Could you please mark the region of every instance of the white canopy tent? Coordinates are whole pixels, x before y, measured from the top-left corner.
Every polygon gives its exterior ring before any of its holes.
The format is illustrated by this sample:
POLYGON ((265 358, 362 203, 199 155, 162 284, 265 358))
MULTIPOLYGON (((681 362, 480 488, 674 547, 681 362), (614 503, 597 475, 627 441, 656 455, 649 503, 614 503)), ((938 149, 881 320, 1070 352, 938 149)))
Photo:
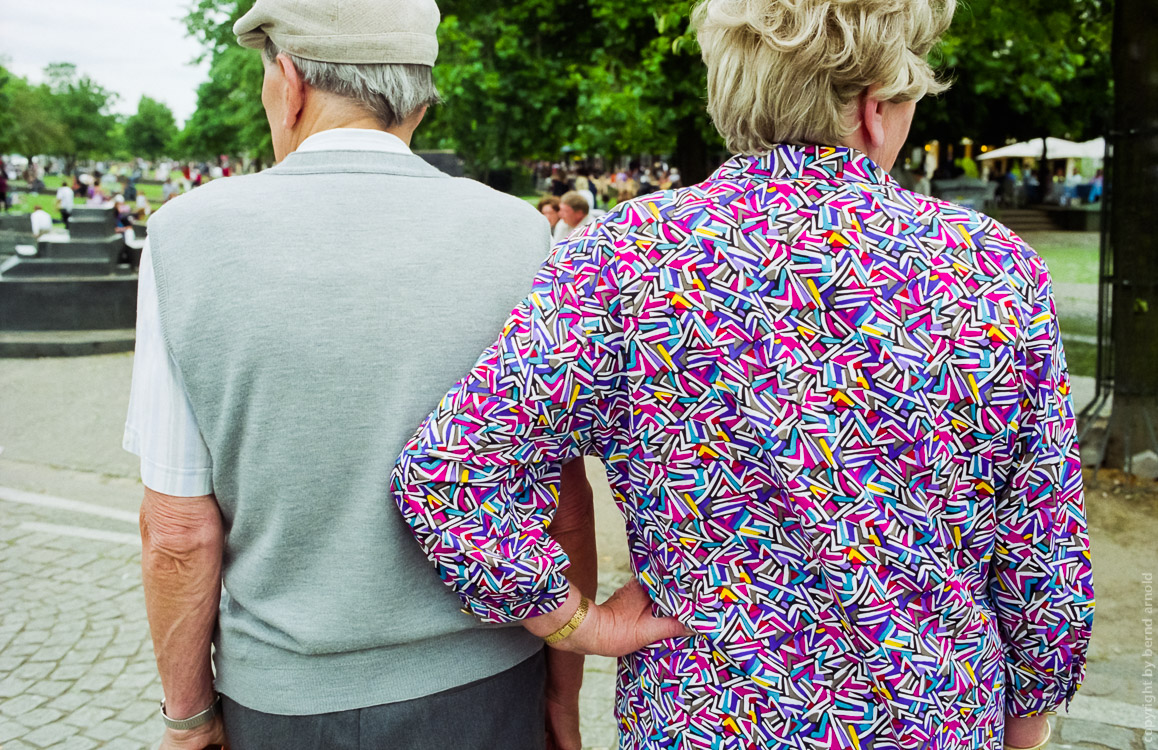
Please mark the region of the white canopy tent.
MULTIPOLYGON (((1058 138, 1049 137, 1044 139, 1046 143, 1046 159, 1068 159, 1103 158, 1105 149, 1105 142, 1103 138, 1098 138, 1082 143, 1078 143, 1058 138)), ((1042 158, 1043 139, 1038 139, 1010 145, 987 152, 978 156, 978 160, 988 160, 1008 158, 1042 158)))

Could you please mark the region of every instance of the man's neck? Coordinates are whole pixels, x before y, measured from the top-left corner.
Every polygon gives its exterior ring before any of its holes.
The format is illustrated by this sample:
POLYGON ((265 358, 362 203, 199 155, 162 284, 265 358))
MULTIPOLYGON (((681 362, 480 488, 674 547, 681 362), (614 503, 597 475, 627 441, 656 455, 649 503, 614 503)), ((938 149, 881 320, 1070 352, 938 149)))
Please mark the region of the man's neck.
POLYGON ((355 129, 370 130, 388 133, 397 137, 409 147, 413 134, 413 128, 409 128, 402 125, 392 128, 383 128, 379 122, 372 117, 361 115, 336 116, 325 112, 314 113, 306 112, 294 132, 290 152, 294 151, 309 137, 317 133, 337 129, 355 129))

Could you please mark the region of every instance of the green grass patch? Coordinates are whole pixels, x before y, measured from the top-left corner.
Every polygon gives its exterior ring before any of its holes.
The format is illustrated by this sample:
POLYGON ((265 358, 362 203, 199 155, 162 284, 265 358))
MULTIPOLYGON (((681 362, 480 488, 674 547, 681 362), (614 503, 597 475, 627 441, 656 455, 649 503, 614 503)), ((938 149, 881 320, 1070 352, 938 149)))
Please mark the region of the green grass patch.
POLYGON ((1051 231, 1049 232, 1028 232, 1021 236, 1045 261, 1055 283, 1098 284, 1098 259, 1100 236, 1097 232, 1069 232, 1051 231))
MULTIPOLYGON (((58 175, 45 176, 44 182, 47 188, 53 191, 52 195, 23 193, 19 188, 13 193, 16 197, 10 209, 11 213, 24 214, 32 213, 36 206, 40 206, 52 216, 54 220, 60 220, 60 213, 56 206, 55 191, 61 186, 62 177, 58 175)), ((138 183, 136 188, 147 197, 154 211, 160 207, 162 199, 162 185, 149 185, 138 183)), ((83 206, 83 201, 77 200, 76 205, 83 206)), ((118 192, 120 188, 119 182, 117 188, 118 192)))
POLYGON ((1071 339, 1067 340, 1067 336, 1063 330, 1063 342, 1069 373, 1074 376, 1094 377, 1096 373, 1096 361, 1097 349, 1096 345, 1085 340, 1076 341, 1071 339))

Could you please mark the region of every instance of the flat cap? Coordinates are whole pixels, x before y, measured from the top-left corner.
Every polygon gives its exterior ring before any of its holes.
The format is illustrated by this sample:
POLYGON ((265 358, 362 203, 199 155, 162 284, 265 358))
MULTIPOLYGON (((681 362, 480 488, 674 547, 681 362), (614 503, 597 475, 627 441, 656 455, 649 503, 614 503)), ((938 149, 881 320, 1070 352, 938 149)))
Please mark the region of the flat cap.
POLYGON ((415 64, 433 66, 438 54, 436 31, 441 16, 434 0, 257 0, 252 9, 236 22, 232 30, 243 47, 262 49, 268 36, 281 50, 302 58, 323 62, 350 64, 415 64))

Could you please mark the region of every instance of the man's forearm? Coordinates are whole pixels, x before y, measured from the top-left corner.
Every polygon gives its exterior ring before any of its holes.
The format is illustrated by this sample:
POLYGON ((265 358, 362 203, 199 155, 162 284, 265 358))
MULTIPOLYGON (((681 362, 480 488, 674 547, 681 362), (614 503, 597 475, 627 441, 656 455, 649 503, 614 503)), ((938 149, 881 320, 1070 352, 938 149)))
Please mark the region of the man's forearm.
POLYGON ((210 650, 220 602, 223 527, 215 499, 211 496, 196 498, 174 498, 147 490, 141 513, 142 569, 146 607, 168 715, 174 718, 185 718, 208 708, 214 697, 210 650))
MULTIPOLYGON (((559 509, 549 529, 551 536, 562 546, 570 561, 567 577, 571 584, 590 597, 595 597, 598 583, 598 563, 594 522, 593 493, 585 473, 583 458, 581 457, 563 466, 559 509)), ((547 652, 549 682, 548 691, 561 700, 577 696, 582 683, 584 659, 582 655, 549 648, 547 652)))

